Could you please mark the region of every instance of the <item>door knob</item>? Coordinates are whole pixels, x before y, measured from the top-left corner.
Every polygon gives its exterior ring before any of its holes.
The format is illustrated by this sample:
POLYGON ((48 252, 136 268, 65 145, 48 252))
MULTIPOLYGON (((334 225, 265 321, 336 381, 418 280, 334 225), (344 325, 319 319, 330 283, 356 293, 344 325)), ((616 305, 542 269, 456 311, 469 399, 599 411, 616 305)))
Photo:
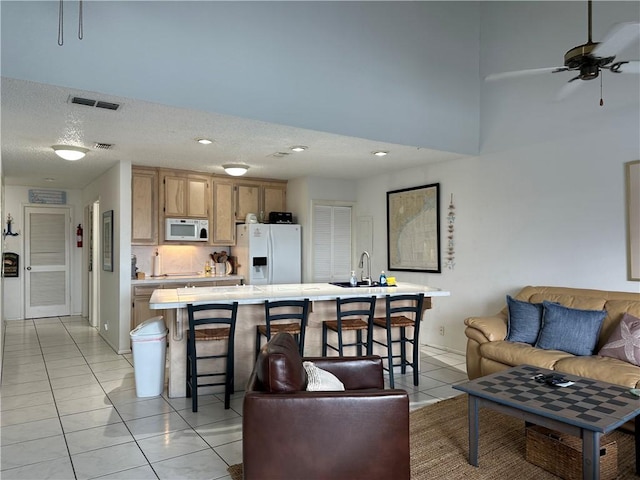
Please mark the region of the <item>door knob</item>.
POLYGON ((26 267, 26 269, 30 271, 31 269, 30 265, 29 267, 26 267))

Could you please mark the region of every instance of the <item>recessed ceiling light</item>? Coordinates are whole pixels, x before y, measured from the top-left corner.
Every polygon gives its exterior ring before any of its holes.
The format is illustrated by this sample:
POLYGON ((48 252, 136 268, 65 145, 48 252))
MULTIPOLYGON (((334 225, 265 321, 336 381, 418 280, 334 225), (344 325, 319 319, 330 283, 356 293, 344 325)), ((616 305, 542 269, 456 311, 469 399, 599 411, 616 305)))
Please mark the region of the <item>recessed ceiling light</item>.
POLYGON ((51 182, 55 181, 55 179, 50 177, 48 177, 43 180, 46 182, 51 182))
POLYGON ((374 150, 373 155, 381 157, 385 156, 390 152, 384 151, 375 151, 374 150))
POLYGON ((213 143, 213 141, 209 139, 205 138, 201 138, 197 139, 197 142, 204 145, 208 145, 212 143, 213 143))
POLYGON ((295 152, 300 152, 304 151, 309 148, 306 146, 295 146, 291 147, 291 150, 295 152))

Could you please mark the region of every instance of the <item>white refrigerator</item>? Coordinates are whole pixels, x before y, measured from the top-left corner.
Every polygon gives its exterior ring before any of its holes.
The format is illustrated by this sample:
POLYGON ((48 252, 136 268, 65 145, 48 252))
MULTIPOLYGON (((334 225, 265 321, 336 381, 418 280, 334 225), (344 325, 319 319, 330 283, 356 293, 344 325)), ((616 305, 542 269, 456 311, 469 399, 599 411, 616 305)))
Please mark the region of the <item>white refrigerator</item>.
POLYGON ((236 239, 236 245, 233 249, 233 253, 237 258, 237 273, 243 276, 245 284, 255 285, 278 284, 301 283, 301 226, 292 224, 243 224, 237 226, 236 239))

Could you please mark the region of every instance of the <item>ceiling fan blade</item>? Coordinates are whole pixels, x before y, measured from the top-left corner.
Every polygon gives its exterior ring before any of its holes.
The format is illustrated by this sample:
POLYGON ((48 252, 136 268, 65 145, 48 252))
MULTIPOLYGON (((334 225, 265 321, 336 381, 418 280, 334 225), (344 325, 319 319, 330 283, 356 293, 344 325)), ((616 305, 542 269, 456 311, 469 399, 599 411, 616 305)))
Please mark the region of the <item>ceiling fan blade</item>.
POLYGON ((604 58, 617 55, 621 51, 640 37, 640 23, 636 22, 625 22, 616 24, 606 34, 603 40, 592 52, 593 56, 604 58))
POLYGON ((531 69, 498 73, 489 75, 485 77, 485 81, 491 81, 507 79, 540 74, 547 73, 552 73, 569 70, 568 68, 563 66, 564 67, 550 67, 531 69))
POLYGON ((611 65, 610 70, 614 73, 625 73, 640 74, 640 61, 628 61, 618 62, 611 65))
POLYGON ((555 101, 561 101, 563 100, 575 92, 583 83, 583 81, 579 80, 579 77, 575 77, 572 79, 562 87, 555 97, 555 101))

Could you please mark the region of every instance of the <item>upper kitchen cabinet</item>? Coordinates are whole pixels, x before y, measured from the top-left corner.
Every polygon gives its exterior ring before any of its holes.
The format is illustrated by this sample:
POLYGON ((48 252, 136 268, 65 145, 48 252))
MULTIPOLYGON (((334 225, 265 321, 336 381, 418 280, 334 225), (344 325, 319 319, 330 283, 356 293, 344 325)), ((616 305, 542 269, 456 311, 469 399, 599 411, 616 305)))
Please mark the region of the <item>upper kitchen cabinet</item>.
POLYGON ((284 211, 286 208, 286 181, 241 179, 235 181, 236 205, 236 211, 235 216, 236 222, 244 222, 248 213, 254 213, 259 218, 262 211, 264 217, 263 221, 268 221, 269 213, 273 211, 284 211))
POLYGON ((132 167, 132 224, 131 233, 132 237, 131 242, 134 245, 157 245, 158 241, 158 173, 156 169, 149 169, 141 167, 132 167))
POLYGON ((211 177, 206 175, 199 175, 180 171, 164 170, 160 170, 161 200, 162 215, 167 218, 208 218, 209 214, 211 177))
POLYGON ((223 245, 221 246, 235 245, 235 219, 234 215, 235 207, 234 183, 230 180, 215 177, 213 181, 213 220, 211 228, 211 243, 214 245, 223 245))

